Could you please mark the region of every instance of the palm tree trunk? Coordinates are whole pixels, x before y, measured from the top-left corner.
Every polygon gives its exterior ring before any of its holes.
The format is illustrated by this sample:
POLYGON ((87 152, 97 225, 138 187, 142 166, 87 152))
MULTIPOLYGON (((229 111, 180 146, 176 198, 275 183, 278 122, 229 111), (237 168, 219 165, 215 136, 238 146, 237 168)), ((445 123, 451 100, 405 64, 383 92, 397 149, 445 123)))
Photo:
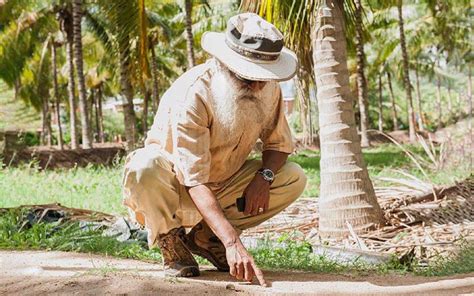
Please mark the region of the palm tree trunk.
POLYGON ((152 109, 154 114, 156 114, 157 108, 158 110, 159 100, 159 96, 158 75, 158 69, 154 44, 152 44, 151 47, 151 54, 152 60, 151 64, 152 70, 152 109))
POLYGON ((52 146, 52 134, 51 121, 49 104, 49 100, 47 96, 42 98, 42 103, 42 134, 41 132, 42 145, 52 146))
POLYGON ((99 125, 99 131, 98 133, 100 142, 103 143, 105 142, 104 127, 103 122, 103 118, 102 99, 103 101, 102 85, 100 85, 98 89, 97 98, 98 109, 99 125))
POLYGON ((296 86, 298 102, 300 110, 300 119, 302 127, 303 139, 303 145, 308 146, 313 144, 313 138, 310 120, 310 107, 309 90, 307 85, 307 81, 308 77, 299 72, 297 76, 296 82, 296 86))
MULTIPOLYGON (((468 84, 467 89, 468 109, 468 127, 470 138, 470 151, 473 151, 474 146, 474 140, 472 124, 473 107, 472 100, 472 73, 471 64, 469 64, 468 69, 468 84)), ((473 160, 472 153, 469 153, 469 157, 470 167, 471 169, 473 166, 473 160)))
POLYGON ((188 69, 189 69, 195 66, 194 46, 194 42, 192 30, 192 0, 185 0, 185 11, 186 39, 187 49, 188 69))
POLYGON ((382 213, 376 199, 372 183, 362 156, 361 148, 357 132, 349 83, 349 76, 347 65, 346 40, 344 31, 342 1, 332 0, 326 0, 327 5, 322 5, 316 15, 316 23, 312 35, 314 68, 318 93, 321 152, 321 182, 319 204, 319 232, 324 237, 335 237, 340 238, 348 235, 348 223, 357 231, 364 231, 374 227, 382 222, 382 213))
POLYGON ((453 111, 452 96, 451 87, 448 82, 447 88, 448 92, 448 98, 447 96, 448 102, 448 111, 450 118, 453 116, 453 111))
POLYGON ((379 84, 379 88, 378 105, 378 111, 379 109, 378 116, 378 127, 379 131, 383 131, 383 110, 382 105, 383 101, 382 94, 382 74, 379 74, 378 80, 379 84))
POLYGON ((19 97, 19 93, 21 86, 21 79, 20 77, 18 78, 14 81, 14 98, 16 102, 19 97))
POLYGON ((422 100, 421 96, 419 78, 418 71, 418 67, 415 67, 416 85, 417 98, 418 112, 418 124, 420 131, 424 131, 423 115, 422 108, 422 100))
POLYGON ((147 123, 148 115, 148 110, 150 95, 150 93, 144 83, 142 83, 141 88, 141 92, 143 96, 143 103, 142 122, 142 126, 143 132, 146 136, 146 132, 148 131, 148 121, 147 123))
POLYGON ((364 72, 365 68, 365 57, 363 40, 362 19, 363 8, 362 7, 361 0, 356 0, 355 3, 356 8, 355 11, 356 44, 356 54, 357 68, 356 77, 357 84, 358 96, 360 115, 360 122, 361 144, 362 147, 369 147, 370 143, 367 130, 369 125, 368 105, 367 92, 367 84, 364 72))
POLYGON ((135 148, 137 135, 136 120, 133 101, 134 93, 129 74, 130 74, 130 54, 128 44, 130 40, 122 40, 122 44, 120 44, 120 77, 121 91, 123 98, 123 104, 124 120, 126 136, 126 147, 129 152, 135 148))
POLYGON ((56 46, 53 41, 51 53, 52 55, 51 60, 52 58, 53 78, 53 87, 55 107, 55 112, 56 120, 58 128, 58 146, 60 150, 64 149, 63 141, 63 137, 61 124, 60 111, 60 101, 58 88, 57 69, 57 55, 56 46))
POLYGON ((90 115, 91 123, 94 119, 94 124, 90 126, 92 127, 93 131, 95 126, 95 130, 93 138, 94 141, 99 142, 99 133, 98 104, 98 100, 96 94, 96 90, 93 88, 90 89, 91 105, 91 110, 90 115))
POLYGON ((441 83, 439 75, 436 75, 437 79, 437 104, 436 109, 437 107, 438 118, 437 127, 440 128, 442 127, 442 107, 441 109, 442 104, 441 85, 441 83))
POLYGON ((398 121, 396 105, 395 98, 393 90, 392 85, 391 75, 389 71, 387 71, 387 82, 389 87, 389 91, 391 103, 392 109, 391 107, 391 111, 393 126, 393 131, 397 131, 398 129, 398 121))
POLYGON ((410 80, 409 75, 409 59, 406 47, 405 37, 403 16, 402 11, 403 0, 398 0, 397 4, 398 12, 399 23, 400 39, 400 43, 402 52, 403 68, 403 80, 407 98, 408 100, 408 114, 409 134, 409 138, 411 143, 416 143, 416 132, 414 111, 410 80))
POLYGON ((70 114, 70 125, 71 145, 71 149, 79 149, 79 144, 77 130, 76 103, 75 92, 75 83, 74 70, 73 57, 73 53, 72 46, 73 48, 72 36, 68 36, 66 44, 66 56, 68 67, 68 91, 70 114))
POLYGON ((81 116, 82 145, 83 149, 88 149, 92 148, 91 131, 89 119, 88 107, 87 100, 87 93, 85 85, 85 80, 83 70, 83 61, 82 38, 81 22, 82 18, 82 0, 73 0, 73 31, 74 49, 74 53, 75 63, 78 81, 79 104, 81 116))

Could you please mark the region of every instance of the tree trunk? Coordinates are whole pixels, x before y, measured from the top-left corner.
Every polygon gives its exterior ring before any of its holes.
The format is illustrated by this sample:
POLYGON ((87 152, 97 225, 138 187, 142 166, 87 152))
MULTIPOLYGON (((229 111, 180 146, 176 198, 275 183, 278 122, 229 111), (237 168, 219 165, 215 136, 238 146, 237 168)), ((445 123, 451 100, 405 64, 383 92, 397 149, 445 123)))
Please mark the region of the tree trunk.
POLYGON ((420 131, 424 131, 423 113, 422 110, 422 100, 421 96, 419 78, 418 71, 418 67, 415 68, 416 84, 417 99, 418 111, 418 124, 420 131))
POLYGON ((121 93, 123 97, 123 102, 124 122, 126 135, 127 149, 129 152, 135 148, 136 144, 137 135, 136 120, 133 101, 134 93, 129 74, 130 74, 130 54, 128 44, 130 40, 122 40, 122 44, 120 44, 120 75, 121 93))
POLYGON ((408 102, 408 110, 409 138, 411 143, 415 143, 416 139, 415 120, 411 87, 409 75, 409 59, 406 47, 404 27, 403 17, 402 10, 403 0, 398 0, 397 6, 398 10, 399 25, 400 39, 400 43, 402 52, 403 68, 403 80, 407 98, 408 102))
POLYGON ((311 106, 310 108, 309 88, 307 82, 309 78, 300 71, 297 76, 296 83, 296 87, 298 102, 300 110, 300 118, 302 127, 303 137, 303 145, 308 146, 313 144, 313 136, 310 118, 311 114, 310 112, 311 106))
MULTIPOLYGON (((96 96, 96 90, 93 88, 90 89, 91 104, 91 108, 90 116, 91 122, 94 120, 95 130, 93 138, 94 141, 99 142, 99 124, 98 105, 98 100, 96 96)), ((91 128, 94 130, 94 127, 91 123, 91 128)))
MULTIPOLYGON (((470 138, 470 151, 472 151, 474 147, 473 144, 474 144, 474 140, 472 124, 473 107, 472 100, 472 75, 471 64, 469 64, 468 69, 468 84, 467 88, 468 108, 468 127, 470 138)), ((473 166, 473 160, 472 153, 469 153, 470 168, 474 167, 473 166)))
POLYGON ((20 77, 18 78, 14 81, 14 97, 15 101, 17 101, 19 97, 19 93, 21 86, 21 79, 20 77))
POLYGON ((53 78, 53 86, 54 98, 55 112, 56 120, 58 127, 58 146, 60 150, 64 150, 63 137, 61 124, 60 111, 60 101, 58 88, 57 69, 57 59, 56 54, 57 56, 56 46, 53 41, 51 53, 52 55, 51 60, 52 58, 53 78))
POLYGON ((451 87, 448 82, 447 88, 448 92, 448 98, 447 96, 448 102, 448 109, 449 117, 451 118, 453 114, 453 110, 452 97, 451 87))
POLYGON ((437 125, 438 129, 442 127, 442 102, 441 87, 441 83, 439 75, 435 75, 437 76, 437 104, 436 109, 437 107, 438 120, 437 125))
POLYGON ((82 145, 83 149, 88 149, 92 148, 91 131, 89 119, 88 107, 87 100, 87 93, 85 85, 85 80, 83 70, 83 61, 82 38, 81 22, 82 18, 82 0, 73 0, 73 30, 74 52, 74 56, 78 82, 79 105, 81 116, 82 145))
POLYGON ((66 56, 68 67, 68 90, 70 113, 70 125, 71 145, 71 149, 79 149, 79 143, 77 131, 76 103, 75 92, 75 83, 73 57, 73 51, 72 49, 73 45, 72 36, 69 36, 66 45, 66 56))
POLYGON ((389 87, 389 91, 391 103, 392 109, 391 107, 391 112, 393 124, 393 131, 397 131, 398 129, 398 121, 396 105, 395 98, 392 86, 391 75, 389 71, 387 71, 387 82, 389 87))
POLYGON ((144 95, 143 108, 143 114, 142 123, 144 135, 146 135, 146 134, 148 130, 148 121, 147 123, 148 115, 148 108, 150 96, 150 94, 149 90, 148 90, 145 85, 143 92, 144 91, 143 97, 144 95))
POLYGON ((103 121, 102 102, 102 85, 100 85, 97 92, 97 102, 98 122, 98 133, 99 141, 102 143, 106 142, 105 141, 104 132, 103 121))
POLYGON ((382 105, 383 101, 382 94, 382 74, 379 74, 378 80, 379 84, 379 88, 378 105, 378 115, 379 113, 378 120, 378 127, 379 131, 383 131, 383 110, 382 105))
POLYGON ((151 47, 151 53, 152 61, 151 65, 152 71, 152 110, 155 115, 158 108, 159 102, 159 96, 158 75, 158 68, 156 58, 155 48, 153 44, 151 47))
POLYGON ((52 134, 51 121, 49 104, 49 100, 47 96, 42 97, 42 117, 41 115, 42 123, 42 128, 41 139, 42 145, 52 146, 52 134))
POLYGON ((185 11, 186 39, 187 49, 188 69, 189 69, 195 66, 194 45, 193 35, 192 30, 192 0, 185 0, 185 11))
POLYGON ((357 67, 356 78, 357 84, 358 96, 360 115, 360 122, 361 144, 362 147, 369 147, 370 143, 367 130, 369 125, 368 105, 367 90, 367 84, 364 71, 365 69, 365 58, 363 38, 362 21, 362 16, 363 10, 361 0, 356 0, 355 3, 356 7, 355 11, 356 45, 356 55, 357 67))
POLYGON ((324 237, 333 237, 340 238, 348 235, 348 223, 358 232, 365 231, 383 222, 382 213, 376 199, 372 183, 362 156, 361 148, 357 132, 349 83, 349 75, 347 67, 346 38, 344 33, 342 1, 332 0, 326 0, 327 5, 322 5, 316 15, 316 24, 312 33, 314 70, 316 79, 319 113, 321 152, 321 182, 319 204, 319 232, 324 237))

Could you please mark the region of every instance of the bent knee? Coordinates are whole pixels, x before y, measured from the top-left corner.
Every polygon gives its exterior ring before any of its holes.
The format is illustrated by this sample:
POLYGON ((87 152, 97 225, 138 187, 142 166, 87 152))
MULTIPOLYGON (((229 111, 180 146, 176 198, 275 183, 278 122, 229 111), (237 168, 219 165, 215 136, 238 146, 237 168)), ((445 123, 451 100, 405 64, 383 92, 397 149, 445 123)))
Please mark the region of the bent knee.
POLYGON ((125 173, 125 176, 136 175, 136 182, 138 183, 142 177, 150 175, 155 175, 157 170, 172 170, 172 165, 159 151, 145 147, 146 148, 141 148, 134 151, 128 155, 124 169, 125 173))
POLYGON ((287 184, 291 189, 295 196, 295 198, 299 197, 303 192, 306 186, 307 182, 307 178, 303 170, 299 164, 292 162, 288 162, 283 166, 282 171, 283 175, 288 179, 287 184))

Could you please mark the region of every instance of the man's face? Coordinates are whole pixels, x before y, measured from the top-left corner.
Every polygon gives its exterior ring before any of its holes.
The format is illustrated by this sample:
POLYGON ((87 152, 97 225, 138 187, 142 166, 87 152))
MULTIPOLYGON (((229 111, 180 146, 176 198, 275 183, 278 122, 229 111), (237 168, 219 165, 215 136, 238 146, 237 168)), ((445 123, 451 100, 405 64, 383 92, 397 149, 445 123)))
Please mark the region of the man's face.
POLYGON ((265 86, 267 82, 265 81, 248 80, 248 79, 242 77, 235 73, 231 72, 237 79, 241 84, 242 87, 246 87, 251 90, 253 91, 257 91, 261 90, 265 86))

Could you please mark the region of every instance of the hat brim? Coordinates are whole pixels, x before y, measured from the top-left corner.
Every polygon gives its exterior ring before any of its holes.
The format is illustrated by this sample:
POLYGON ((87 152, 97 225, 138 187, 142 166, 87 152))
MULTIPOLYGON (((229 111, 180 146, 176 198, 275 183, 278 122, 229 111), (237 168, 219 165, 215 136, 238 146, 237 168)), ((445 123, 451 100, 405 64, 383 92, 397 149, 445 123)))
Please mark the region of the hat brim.
POLYGON ((283 81, 291 79, 296 73, 298 64, 296 56, 292 51, 286 48, 283 48, 277 60, 273 61, 256 61, 248 59, 242 56, 228 47, 225 41, 225 34, 216 32, 205 32, 202 37, 201 44, 202 48, 208 53, 216 58, 225 65, 233 72, 246 79, 260 81, 283 81))

